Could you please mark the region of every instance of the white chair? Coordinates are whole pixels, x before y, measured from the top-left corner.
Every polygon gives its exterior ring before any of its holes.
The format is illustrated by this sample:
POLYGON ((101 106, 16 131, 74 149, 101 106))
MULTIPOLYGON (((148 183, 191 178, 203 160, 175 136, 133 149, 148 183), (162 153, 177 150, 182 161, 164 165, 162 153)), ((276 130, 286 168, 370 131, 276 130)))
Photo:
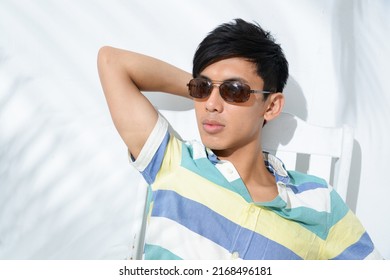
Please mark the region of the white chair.
MULTIPOLYGON (((353 146, 353 134, 352 130, 349 126, 345 125, 341 127, 324 127, 310 124, 291 114, 284 112, 274 120, 269 122, 264 126, 262 138, 263 149, 277 156, 284 162, 287 169, 299 171, 318 176, 326 180, 335 188, 342 198, 346 201, 353 146)), ((182 111, 159 110, 160 112, 170 123, 174 131, 184 139, 188 140, 195 139, 200 140, 195 115, 194 109, 182 111)))

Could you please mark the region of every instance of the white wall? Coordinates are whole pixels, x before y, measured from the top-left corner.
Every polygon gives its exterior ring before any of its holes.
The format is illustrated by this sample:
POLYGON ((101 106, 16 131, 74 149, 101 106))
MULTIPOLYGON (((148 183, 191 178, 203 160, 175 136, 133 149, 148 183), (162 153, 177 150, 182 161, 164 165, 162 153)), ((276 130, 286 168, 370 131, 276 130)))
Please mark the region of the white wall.
MULTIPOLYGON (((286 90, 287 110, 311 122, 327 126, 332 126, 347 123, 355 129, 355 149, 351 182, 354 191, 349 194, 348 201, 365 226, 384 257, 390 258, 390 219, 386 214, 387 199, 390 195, 386 180, 386 160, 390 155, 389 109, 390 97, 387 81, 390 60, 389 21, 390 5, 388 1, 320 1, 212 0, 182 1, 178 0, 122 1, 19 1, 3 0, 0 4, 0 259, 115 259, 130 258, 128 251, 133 245, 133 231, 141 210, 135 206, 135 201, 142 196, 142 190, 131 184, 139 176, 128 166, 126 150, 112 124, 99 83, 96 67, 96 55, 100 46, 110 45, 142 52, 168 61, 180 67, 191 70, 192 56, 200 40, 217 25, 237 17, 256 21, 271 31, 282 46, 290 63, 291 76, 286 90)), ((190 102, 155 94, 147 94, 158 107, 166 109, 186 109, 192 107, 190 102)))

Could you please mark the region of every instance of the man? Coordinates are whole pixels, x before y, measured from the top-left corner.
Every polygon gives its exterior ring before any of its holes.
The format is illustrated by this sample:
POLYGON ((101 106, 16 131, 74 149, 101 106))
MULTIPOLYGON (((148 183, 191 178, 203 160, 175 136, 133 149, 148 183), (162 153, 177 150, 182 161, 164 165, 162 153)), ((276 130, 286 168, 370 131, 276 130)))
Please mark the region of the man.
POLYGON ((279 116, 284 104, 283 90, 288 77, 288 63, 279 45, 275 43, 271 35, 259 26, 239 19, 214 29, 200 44, 194 55, 193 75, 157 59, 128 51, 105 47, 99 51, 98 66, 101 82, 115 126, 129 150, 132 163, 142 174, 150 186, 148 204, 148 221, 144 252, 144 259, 367 259, 381 258, 361 224, 336 193, 324 180, 295 172, 287 172, 280 160, 262 151, 261 136, 263 124, 279 116), (183 142, 168 132, 168 125, 141 91, 159 91, 193 99, 198 126, 202 142, 183 142))

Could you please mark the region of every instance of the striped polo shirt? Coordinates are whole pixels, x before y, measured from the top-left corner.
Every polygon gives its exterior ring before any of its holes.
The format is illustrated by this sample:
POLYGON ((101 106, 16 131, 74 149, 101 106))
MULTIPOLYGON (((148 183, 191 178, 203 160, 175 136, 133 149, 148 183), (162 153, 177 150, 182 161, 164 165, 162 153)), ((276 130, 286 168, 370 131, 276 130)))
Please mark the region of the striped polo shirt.
POLYGON ((182 141, 169 132, 167 121, 160 115, 155 127, 145 144, 138 158, 134 161, 130 158, 131 162, 141 173, 149 185, 147 209, 147 224, 144 249, 144 259, 285 259, 381 259, 369 236, 361 224, 332 187, 320 178, 292 171, 286 171, 282 162, 271 154, 266 153, 262 154, 268 170, 274 175, 279 195, 271 201, 258 203, 252 200, 246 187, 232 163, 218 159, 214 153, 197 141, 187 142, 182 141))

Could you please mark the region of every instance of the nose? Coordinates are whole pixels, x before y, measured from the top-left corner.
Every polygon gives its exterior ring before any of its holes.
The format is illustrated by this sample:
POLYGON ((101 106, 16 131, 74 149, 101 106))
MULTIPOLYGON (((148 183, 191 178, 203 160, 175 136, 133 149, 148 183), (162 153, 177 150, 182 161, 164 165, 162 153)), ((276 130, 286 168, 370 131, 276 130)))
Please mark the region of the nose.
POLYGON ((212 87, 212 91, 210 95, 207 99, 205 105, 205 107, 206 111, 211 112, 217 112, 221 113, 223 110, 223 103, 224 101, 221 96, 219 90, 219 84, 215 84, 213 83, 212 87))

